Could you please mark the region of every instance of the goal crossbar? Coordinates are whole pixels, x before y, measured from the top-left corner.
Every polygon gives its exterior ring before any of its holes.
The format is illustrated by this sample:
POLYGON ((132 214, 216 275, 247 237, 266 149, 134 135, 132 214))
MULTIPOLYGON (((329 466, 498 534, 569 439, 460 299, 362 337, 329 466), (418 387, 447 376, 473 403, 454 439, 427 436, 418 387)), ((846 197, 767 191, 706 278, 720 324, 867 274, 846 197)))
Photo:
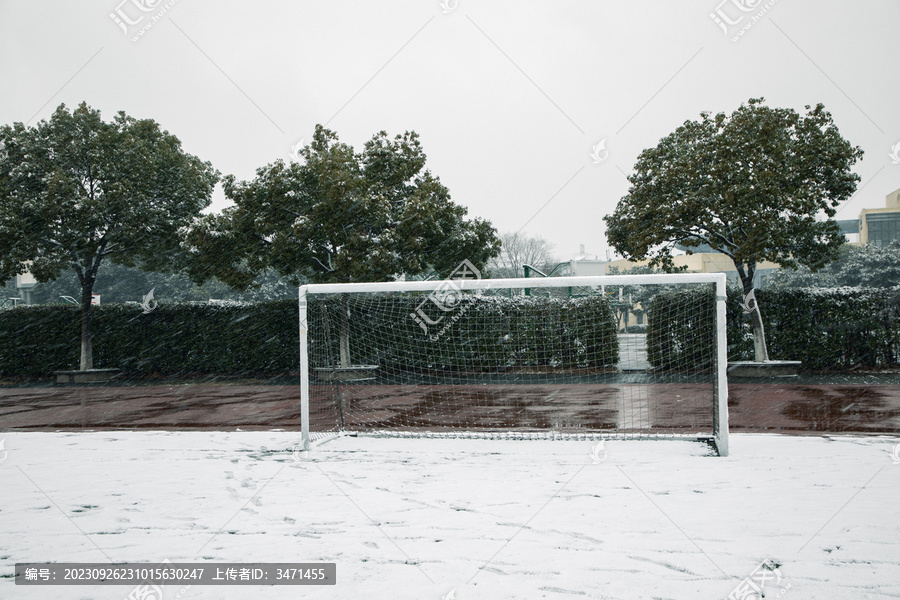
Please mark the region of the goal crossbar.
POLYGON ((717 287, 717 295, 723 295, 726 278, 724 273, 676 273, 670 274, 579 276, 566 277, 489 279, 466 279, 378 282, 311 284, 301 287, 301 295, 305 287, 306 294, 326 294, 359 293, 434 291, 452 281, 453 286, 463 291, 498 289, 563 288, 568 287, 597 287, 603 285, 675 284, 684 283, 715 283, 717 287))
POLYGON ((706 283, 715 285, 715 360, 712 441, 719 456, 728 456, 728 413, 726 303, 726 275, 722 273, 677 273, 668 274, 617 275, 496 279, 470 279, 310 284, 299 287, 299 328, 301 415, 301 442, 304 450, 308 449, 310 441, 310 373, 308 300, 311 295, 401 292, 428 292, 442 289, 450 285, 460 291, 556 288, 600 288, 607 286, 658 284, 685 284, 706 283))

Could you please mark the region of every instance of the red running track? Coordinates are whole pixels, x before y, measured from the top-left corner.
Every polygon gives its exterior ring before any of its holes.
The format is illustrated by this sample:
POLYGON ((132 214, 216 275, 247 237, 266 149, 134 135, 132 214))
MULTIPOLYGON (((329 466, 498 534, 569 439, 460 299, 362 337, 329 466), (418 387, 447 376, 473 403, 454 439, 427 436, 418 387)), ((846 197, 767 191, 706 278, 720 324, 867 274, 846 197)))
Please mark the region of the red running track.
MULTIPOLYGON (((387 428, 445 430, 464 426, 470 428, 538 429, 623 431, 639 428, 688 433, 710 429, 710 386, 691 384, 605 384, 537 385, 442 386, 408 389, 389 386, 342 386, 341 406, 346 429, 382 429, 387 428)), ((187 430, 274 429, 298 430, 300 426, 299 386, 214 383, 194 383, 173 385, 70 387, 0 387, 0 431, 26 430, 135 429, 187 430)), ((834 433, 900 433, 900 385, 732 384, 729 388, 730 429, 737 432, 834 433)), ((312 386, 311 426, 314 432, 336 429, 340 417, 328 386, 312 386)))

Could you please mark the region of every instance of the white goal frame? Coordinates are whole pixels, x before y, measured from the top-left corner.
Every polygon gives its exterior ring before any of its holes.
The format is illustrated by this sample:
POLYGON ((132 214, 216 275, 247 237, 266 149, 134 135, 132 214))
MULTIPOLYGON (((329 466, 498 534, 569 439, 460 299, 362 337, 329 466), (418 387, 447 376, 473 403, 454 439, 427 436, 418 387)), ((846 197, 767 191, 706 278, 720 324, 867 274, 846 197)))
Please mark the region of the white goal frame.
POLYGON ((726 331, 726 275, 722 273, 677 273, 670 274, 613 275, 560 277, 495 279, 468 279, 355 283, 311 284, 299 286, 299 331, 301 418, 301 443, 304 450, 309 449, 310 437, 309 387, 310 371, 308 341, 307 299, 309 295, 375 292, 427 292, 445 288, 450 280, 456 289, 464 291, 489 290, 587 287, 594 288, 609 285, 673 284, 714 283, 716 299, 716 352, 715 395, 713 403, 713 442, 720 456, 728 456, 728 434, 727 336, 726 331))

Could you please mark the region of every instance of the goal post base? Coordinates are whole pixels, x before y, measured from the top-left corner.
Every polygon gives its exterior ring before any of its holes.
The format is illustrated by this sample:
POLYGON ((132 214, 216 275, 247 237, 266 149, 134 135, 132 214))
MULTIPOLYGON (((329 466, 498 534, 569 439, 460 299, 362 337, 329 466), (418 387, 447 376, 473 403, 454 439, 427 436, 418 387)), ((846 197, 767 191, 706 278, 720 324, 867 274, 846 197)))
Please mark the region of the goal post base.
POLYGON ((797 377, 802 363, 801 361, 776 360, 762 362, 744 361, 729 362, 727 372, 729 376, 734 377, 761 378, 770 377, 797 377))
POLYGON ((319 440, 319 444, 343 437, 386 439, 451 440, 495 440, 520 441, 600 442, 636 442, 681 441, 694 442, 708 446, 719 457, 727 456, 727 451, 715 437, 710 435, 682 434, 634 434, 591 432, 517 431, 405 431, 374 430, 370 431, 345 431, 332 433, 325 441, 319 440))

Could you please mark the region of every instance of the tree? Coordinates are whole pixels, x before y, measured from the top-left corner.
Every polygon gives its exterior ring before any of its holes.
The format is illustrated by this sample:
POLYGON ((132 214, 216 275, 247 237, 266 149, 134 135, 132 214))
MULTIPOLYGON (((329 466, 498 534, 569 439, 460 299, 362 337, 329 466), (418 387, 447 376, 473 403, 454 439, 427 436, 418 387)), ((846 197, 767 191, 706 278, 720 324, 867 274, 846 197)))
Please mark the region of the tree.
POLYGON ((730 115, 702 113, 699 121, 689 121, 638 156, 628 195, 622 198, 613 214, 605 217, 609 242, 622 254, 633 259, 651 259, 651 265, 672 265, 671 251, 676 243, 690 250, 704 244, 732 258, 741 280, 747 306, 751 309, 756 361, 768 360, 761 316, 752 291, 757 262, 769 260, 788 268, 804 265, 815 271, 836 257, 844 239, 833 217, 837 206, 853 194, 860 177, 849 169, 864 153, 844 139, 821 103, 802 116, 792 109, 770 108, 760 99, 751 99, 730 115))
POLYGON ((0 167, 0 280, 28 270, 42 283, 58 278, 65 270, 74 269, 80 286, 81 318, 81 371, 93 368, 91 333, 91 298, 98 273, 106 260, 150 270, 168 270, 178 252, 184 228, 208 205, 219 174, 208 164, 182 150, 180 141, 149 119, 137 120, 120 111, 111 122, 102 122, 100 112, 83 103, 71 113, 61 104, 49 120, 28 128, 21 123, 0 127, 0 135, 9 157, 0 167))
MULTIPOLYGON (((311 283, 380 281, 433 274, 445 277, 466 259, 479 268, 500 251, 495 229, 483 219, 465 219, 466 209, 450 201, 449 191, 425 167, 426 157, 415 132, 407 132, 390 140, 383 130, 372 137, 360 153, 338 140, 336 133, 318 125, 311 143, 300 151, 303 161, 287 164, 280 160, 258 170, 254 180, 239 182, 231 175, 224 179, 225 194, 236 203, 219 214, 203 218, 189 235, 192 277, 199 282, 213 276, 241 290, 254 285, 258 273, 269 267, 288 277, 302 277, 311 283)), ((339 359, 342 367, 350 367, 348 299, 345 295, 339 359)))
POLYGON ((515 278, 524 276, 524 264, 547 271, 555 261, 553 254, 553 245, 540 236, 532 236, 519 232, 507 232, 500 235, 501 247, 500 254, 489 262, 492 274, 498 277, 515 278))
POLYGON ((843 248, 839 257, 819 272, 814 274, 810 269, 801 266, 796 269, 781 271, 773 275, 769 284, 774 287, 786 288, 809 287, 891 287, 900 285, 900 240, 893 240, 890 244, 883 246, 868 244, 862 247, 850 246, 843 248))

